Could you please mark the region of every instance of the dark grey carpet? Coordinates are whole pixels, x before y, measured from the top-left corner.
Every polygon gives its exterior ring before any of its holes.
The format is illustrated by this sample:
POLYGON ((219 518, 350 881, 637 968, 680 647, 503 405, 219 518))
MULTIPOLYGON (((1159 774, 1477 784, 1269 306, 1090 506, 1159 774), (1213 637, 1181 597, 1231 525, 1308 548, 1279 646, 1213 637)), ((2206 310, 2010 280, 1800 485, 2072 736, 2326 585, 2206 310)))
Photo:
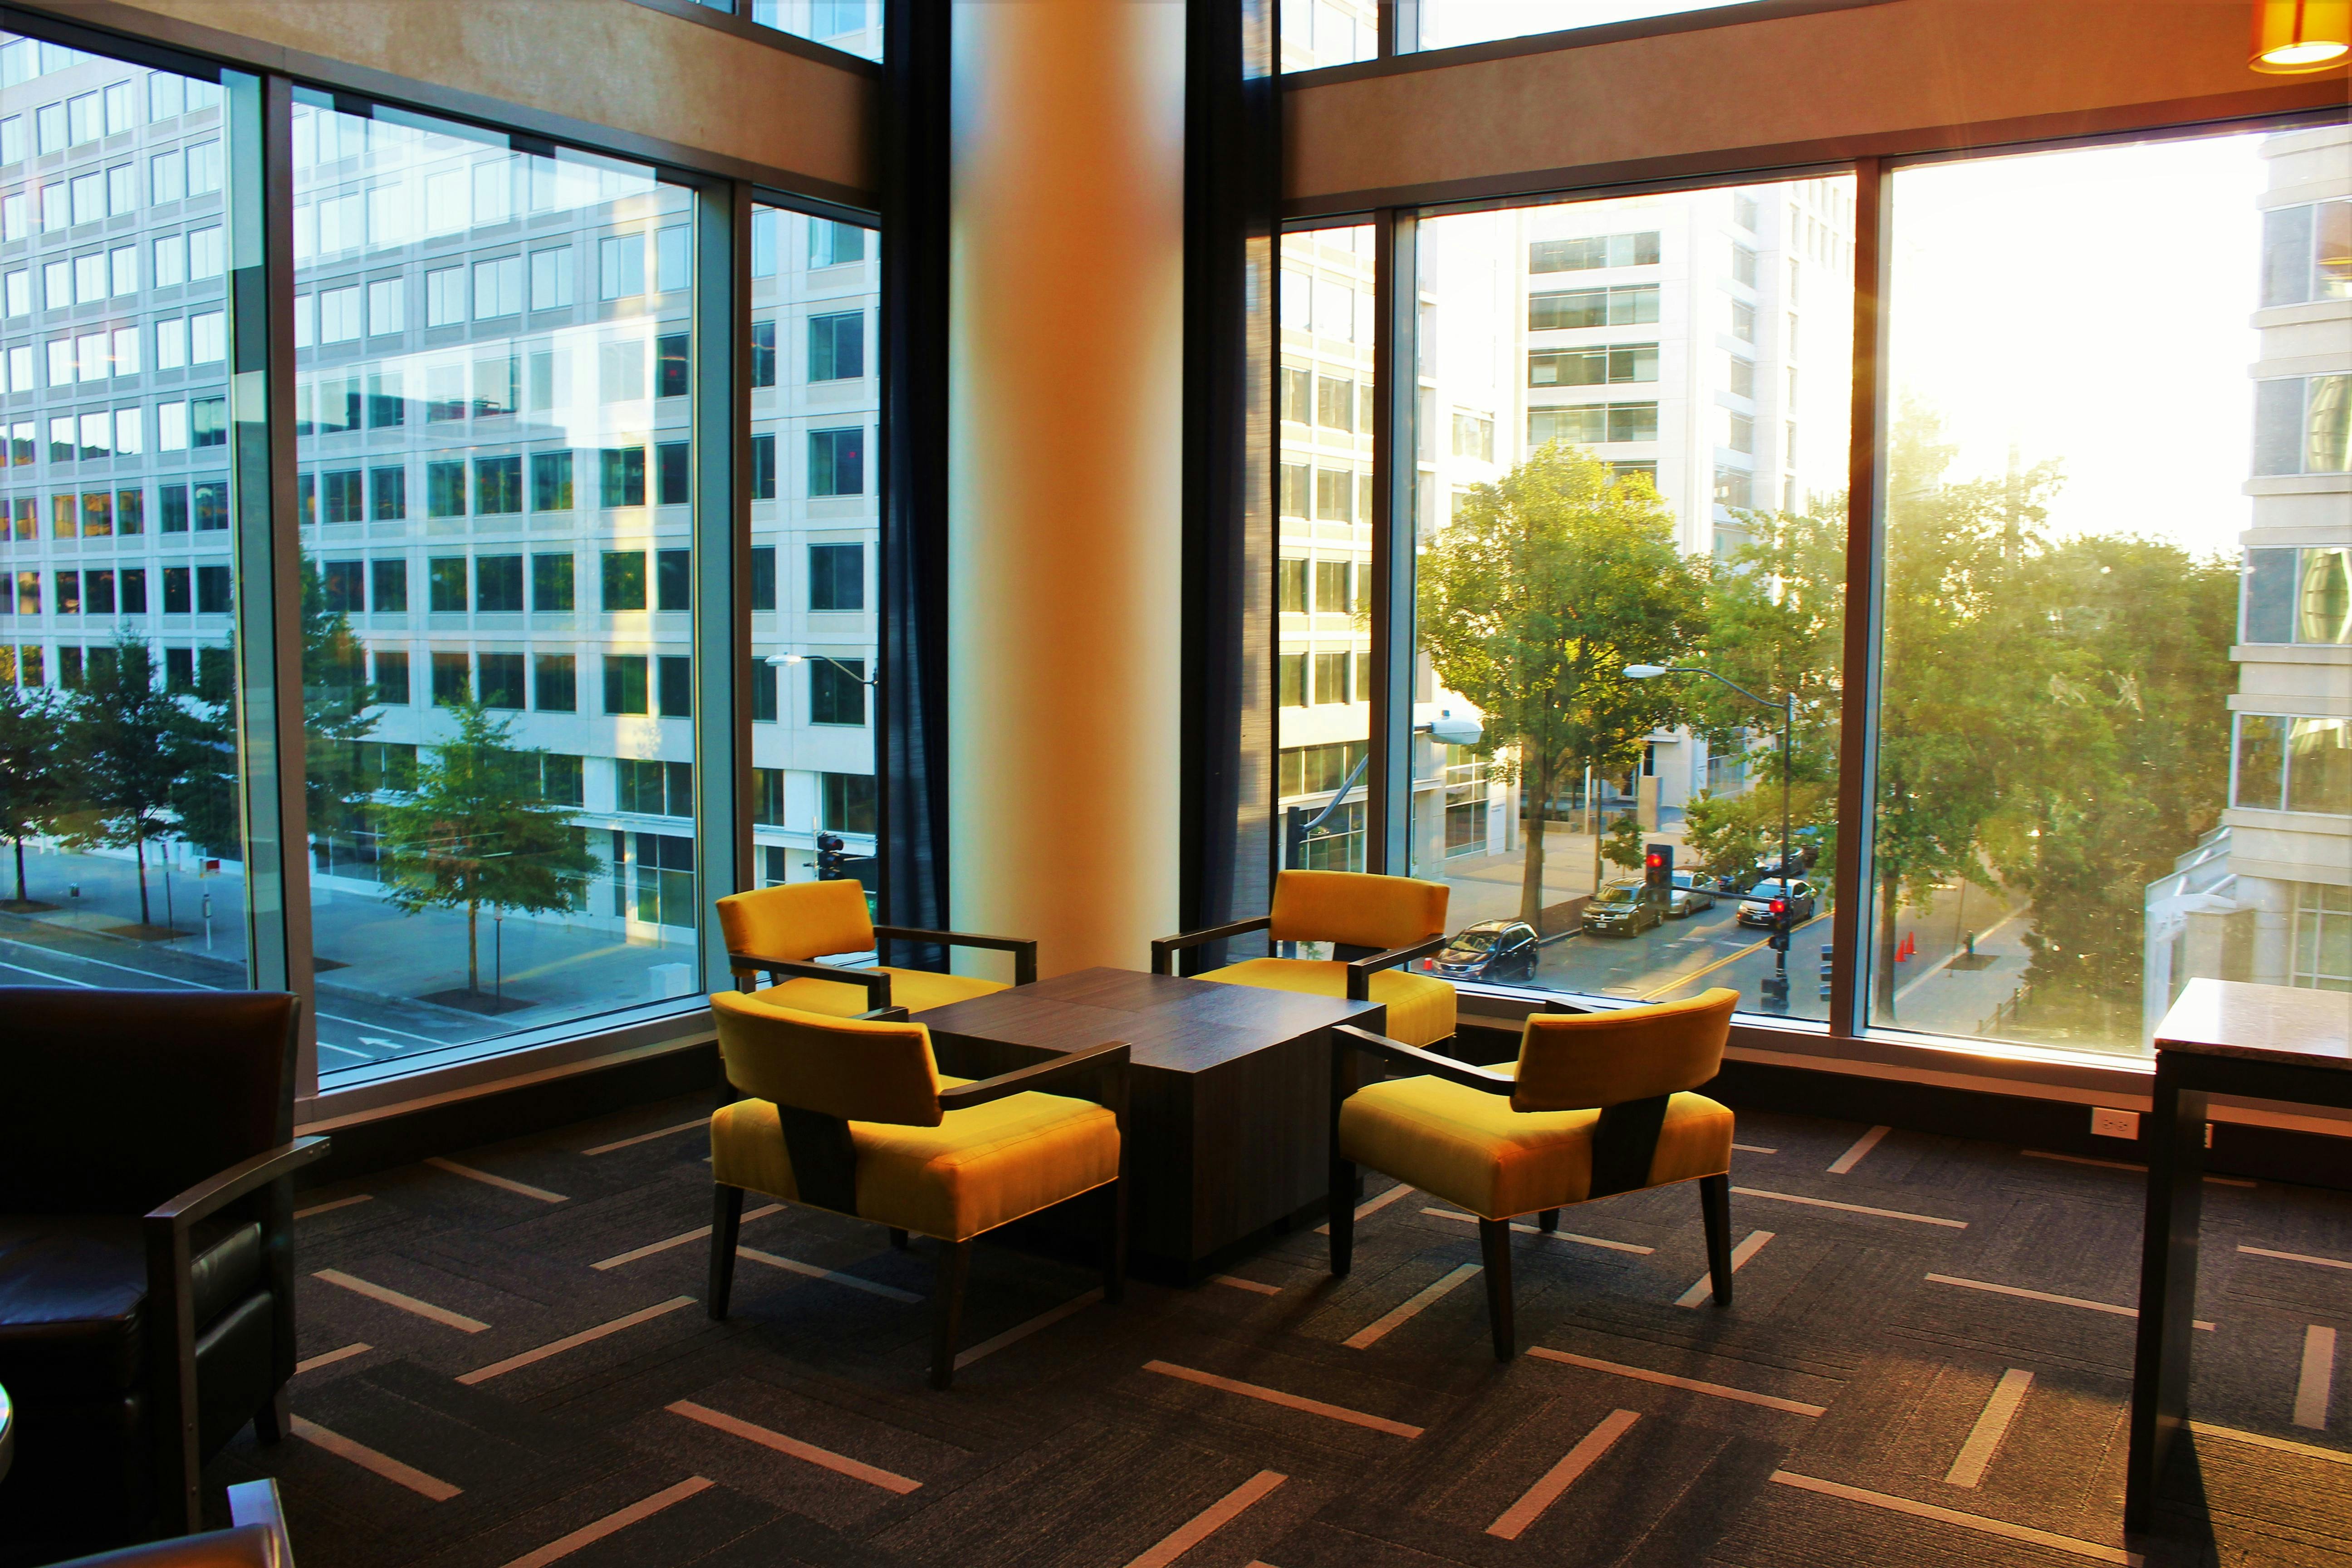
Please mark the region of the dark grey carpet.
MULTIPOLYGON (((600 1270, 595 1263, 709 1224, 706 1143, 686 1130, 593 1155, 583 1151, 695 1118, 698 1105, 680 1103, 449 1157, 563 1198, 554 1203, 426 1165, 303 1196, 307 1205, 368 1194, 300 1220, 302 1354, 366 1347, 299 1374, 291 1399, 308 1435, 271 1450, 243 1436, 207 1479, 279 1479, 303 1568, 939 1563, 1417 1568, 1426 1564, 2046 1564, 2118 1560, 2130 1317, 1929 1280, 1934 1274, 2126 1307, 2135 1300, 2141 1188, 2134 1173, 1896 1131, 1843 1176, 1827 1171, 1864 1128, 1785 1117, 1743 1116, 1734 1181, 1747 1187, 1967 1223, 1964 1228, 1735 1194, 1734 1234, 1772 1233, 1740 1272, 1734 1309, 1675 1304, 1706 1271, 1694 1191, 1635 1194, 1567 1212, 1564 1229, 1655 1249, 1646 1255, 1522 1236, 1516 1255, 1520 1343, 1815 1407, 1814 1416, 1528 1354, 1495 1365, 1475 1274, 1362 1349, 1344 1342, 1477 1255, 1475 1229, 1412 1194, 1361 1222, 1353 1277, 1330 1280, 1321 1236, 1293 1234, 1233 1268, 1273 1294, 1214 1281, 1187 1292, 1136 1282, 1124 1307, 1089 1305, 973 1362, 945 1395, 922 1385, 929 1307, 744 1259, 729 1322, 704 1316, 704 1238, 600 1270), (2005 1372, 2032 1379, 1975 1488, 1948 1479, 2005 1372), (1169 1375, 1152 1363, 1234 1380, 1423 1430, 1412 1437, 1169 1375), (1633 1413, 1622 1435, 1540 1509, 1522 1500, 1614 1411, 1633 1413), (487 1380, 460 1375, 684 1296, 691 1302, 487 1380), (488 1326, 469 1332, 313 1277, 333 1269, 488 1326), (1516 1506, 1529 1519, 1515 1540, 1490 1530, 1516 1506)), ((2321 1428, 2294 1422, 2311 1327, 2352 1331, 2352 1269, 2240 1253, 2239 1245, 2352 1261, 2352 1196, 2266 1184, 2208 1187, 2196 1418, 2321 1454, 2204 1435, 2176 1475, 2175 1540, 2127 1543, 2157 1562, 2302 1564, 2352 1562, 2352 1369, 2337 1369, 2321 1428)), ((745 1225, 747 1247, 924 1297, 930 1256, 891 1252, 880 1229, 791 1208, 745 1225)), ((1082 1295, 1097 1282, 1086 1269, 1006 1248, 982 1248, 973 1271, 965 1343, 974 1347, 1082 1295)))

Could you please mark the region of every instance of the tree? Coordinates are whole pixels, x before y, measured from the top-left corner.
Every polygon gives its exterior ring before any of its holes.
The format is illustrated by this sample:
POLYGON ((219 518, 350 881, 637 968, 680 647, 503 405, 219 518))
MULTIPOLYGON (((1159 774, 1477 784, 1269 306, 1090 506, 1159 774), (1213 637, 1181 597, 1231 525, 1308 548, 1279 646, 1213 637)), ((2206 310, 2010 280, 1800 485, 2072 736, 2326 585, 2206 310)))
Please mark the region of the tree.
POLYGON ((1602 846, 1602 855, 1607 861, 1631 871, 1643 867, 1645 856, 1645 845, 1640 823, 1633 815, 1620 815, 1610 825, 1610 830, 1602 846))
POLYGON ((302 671, 305 742, 305 792, 310 837, 316 842, 348 834, 362 824, 370 792, 362 775, 357 745, 376 728, 372 689, 366 679, 363 646, 353 633, 346 612, 329 608, 317 563, 305 557, 301 577, 302 671))
POLYGON ((463 908, 467 915, 468 992, 478 993, 478 922, 480 910, 565 912, 583 907, 587 882, 600 867, 581 829, 572 825, 572 807, 547 800, 541 784, 540 752, 511 747, 509 722, 492 719, 479 702, 471 699, 448 710, 458 733, 419 761, 415 789, 405 797, 375 807, 386 847, 386 897, 405 913, 463 908))
POLYGON ((28 902, 23 849, 25 837, 47 830, 63 802, 64 771, 60 747, 62 717, 46 688, 21 688, 11 679, 0 683, 0 832, 13 840, 17 905, 28 902))
POLYGON ((1674 521, 1645 478, 1611 481, 1606 467, 1587 454, 1554 441, 1501 479, 1472 489, 1419 561, 1418 582, 1420 629, 1440 681, 1480 709, 1486 727, 1477 752, 1495 760, 1497 775, 1519 783, 1528 822, 1519 918, 1535 922, 1543 908, 1544 815, 1561 784, 1588 764, 1598 773, 1633 766, 1649 732, 1675 720, 1682 699, 1672 682, 1630 680, 1622 673, 1628 663, 1675 663, 1696 645, 1705 624, 1705 572, 1677 548, 1674 521))
POLYGON ((57 817, 60 836, 71 844, 133 847, 138 871, 141 925, 151 924, 145 848, 148 842, 169 834, 175 825, 173 800, 197 737, 177 700, 156 688, 149 647, 129 631, 119 631, 110 644, 92 649, 82 684, 67 700, 64 751, 76 785, 74 801, 57 817))

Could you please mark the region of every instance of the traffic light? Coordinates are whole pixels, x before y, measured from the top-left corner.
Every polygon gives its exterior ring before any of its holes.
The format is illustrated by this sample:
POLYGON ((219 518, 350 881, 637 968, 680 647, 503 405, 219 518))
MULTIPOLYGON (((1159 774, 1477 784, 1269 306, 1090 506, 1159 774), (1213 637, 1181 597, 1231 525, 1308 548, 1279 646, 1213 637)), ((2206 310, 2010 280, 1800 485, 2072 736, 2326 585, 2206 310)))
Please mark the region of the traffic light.
POLYGON ((1644 879, 1647 887, 1664 889, 1672 889, 1674 846, 1664 844, 1652 844, 1646 847, 1644 861, 1644 879))
MULTIPOLYGON (((1788 900, 1783 897, 1776 896, 1769 900, 1769 910, 1772 930, 1784 932, 1787 928, 1789 907, 1788 900)), ((1775 951, 1787 951, 1787 942, 1783 940, 1775 944, 1775 951)))
POLYGON ((1784 953, 1790 951, 1790 939, 1788 931, 1784 930, 1773 931, 1768 939, 1770 951, 1779 953, 1784 953))
POLYGON ((820 880, 844 879, 846 875, 843 868, 845 842, 837 834, 821 833, 816 836, 816 878, 820 880))
POLYGON ((1789 991, 1789 979, 1785 970, 1765 973, 1759 981, 1759 993, 1767 1003, 1786 1009, 1789 991))

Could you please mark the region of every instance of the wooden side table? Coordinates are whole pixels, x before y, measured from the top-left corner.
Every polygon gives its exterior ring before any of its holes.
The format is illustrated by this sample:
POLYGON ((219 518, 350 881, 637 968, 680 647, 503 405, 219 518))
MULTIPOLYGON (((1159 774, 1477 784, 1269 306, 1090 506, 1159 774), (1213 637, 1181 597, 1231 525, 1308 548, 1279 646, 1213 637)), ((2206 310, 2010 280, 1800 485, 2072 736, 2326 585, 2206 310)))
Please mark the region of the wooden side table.
POLYGON ((2184 1425, 2191 1352, 2209 1095, 2219 1093, 2352 1110, 2352 994, 2203 979, 2192 980, 2163 1020, 2155 1041, 2157 1065, 2126 1478, 2126 1527, 2135 1531, 2147 1529, 2162 1469, 2184 1425))

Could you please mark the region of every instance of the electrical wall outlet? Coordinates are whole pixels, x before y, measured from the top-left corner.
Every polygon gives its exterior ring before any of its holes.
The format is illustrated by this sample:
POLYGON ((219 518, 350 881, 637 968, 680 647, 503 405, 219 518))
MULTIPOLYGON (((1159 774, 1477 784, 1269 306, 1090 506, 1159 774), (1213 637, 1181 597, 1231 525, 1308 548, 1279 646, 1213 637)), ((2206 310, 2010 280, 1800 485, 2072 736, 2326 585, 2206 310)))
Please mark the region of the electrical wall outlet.
POLYGON ((2093 1107, 2091 1113, 2091 1130, 2094 1135, 2135 1141, 2138 1138, 2139 1113, 2135 1110, 2093 1107))

